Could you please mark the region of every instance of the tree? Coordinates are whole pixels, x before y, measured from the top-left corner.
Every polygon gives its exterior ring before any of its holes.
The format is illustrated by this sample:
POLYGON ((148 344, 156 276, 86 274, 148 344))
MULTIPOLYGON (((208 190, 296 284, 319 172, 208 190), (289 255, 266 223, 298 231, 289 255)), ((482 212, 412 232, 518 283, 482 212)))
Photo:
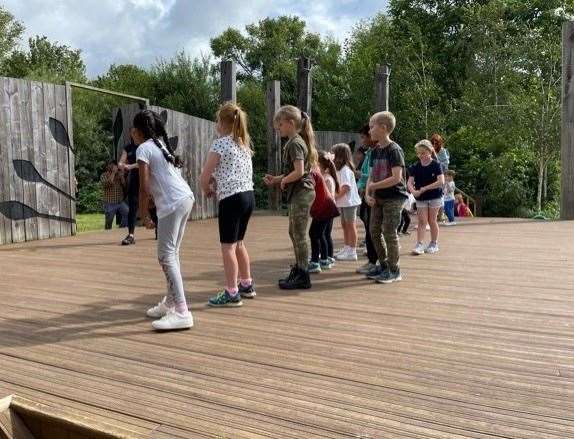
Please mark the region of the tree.
POLYGON ((13 15, 2 6, 0 6, 0 63, 4 63, 6 58, 9 56, 16 46, 20 39, 24 31, 24 27, 20 22, 16 21, 13 15))

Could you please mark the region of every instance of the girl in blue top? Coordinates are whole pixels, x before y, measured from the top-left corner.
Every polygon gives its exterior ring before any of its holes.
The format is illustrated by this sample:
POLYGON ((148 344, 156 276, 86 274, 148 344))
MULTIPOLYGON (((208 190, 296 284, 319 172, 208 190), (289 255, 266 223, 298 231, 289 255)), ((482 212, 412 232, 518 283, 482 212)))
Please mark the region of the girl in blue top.
POLYGON ((437 216, 439 209, 443 206, 442 189, 444 185, 444 175, 440 164, 436 159, 432 143, 426 139, 419 142, 415 146, 416 151, 419 161, 414 165, 409 168, 409 178, 407 184, 408 190, 412 193, 416 200, 418 217, 417 238, 417 243, 415 247, 412 251, 414 255, 420 255, 424 253, 435 253, 439 251, 438 242, 439 228, 437 220, 437 216), (429 224, 431 232, 431 241, 427 247, 424 246, 424 237, 427 223, 429 224))

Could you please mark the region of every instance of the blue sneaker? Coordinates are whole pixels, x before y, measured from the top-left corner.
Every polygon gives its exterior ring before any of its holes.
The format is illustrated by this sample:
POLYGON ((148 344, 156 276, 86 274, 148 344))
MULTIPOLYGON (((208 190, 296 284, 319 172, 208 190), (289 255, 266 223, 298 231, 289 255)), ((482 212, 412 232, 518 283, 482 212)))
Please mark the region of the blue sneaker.
POLYGON ((390 269, 385 270, 380 276, 375 279, 377 283, 389 284, 389 283, 401 281, 402 279, 401 275, 400 270, 398 267, 395 271, 391 271, 390 269))
POLYGON ((240 294, 242 298, 247 298, 251 299, 255 297, 256 293, 253 282, 247 287, 243 287, 239 281, 238 288, 239 294, 240 294))
POLYGON ((330 264, 334 265, 336 261, 337 260, 333 257, 329 257, 327 259, 332 263, 330 264))
POLYGON ((377 263, 374 267, 370 268, 368 272, 364 275, 369 279, 376 280, 384 271, 384 269, 378 264, 377 263))
POLYGON ((311 273, 321 273, 322 269, 321 265, 319 262, 315 262, 311 261, 308 265, 308 272, 311 273))
POLYGON ((208 300, 208 305, 215 307, 239 307, 243 305, 241 298, 240 292, 233 296, 229 294, 227 290, 224 290, 208 300))
POLYGON ((322 270, 328 270, 332 268, 333 264, 329 259, 323 259, 319 261, 322 270))

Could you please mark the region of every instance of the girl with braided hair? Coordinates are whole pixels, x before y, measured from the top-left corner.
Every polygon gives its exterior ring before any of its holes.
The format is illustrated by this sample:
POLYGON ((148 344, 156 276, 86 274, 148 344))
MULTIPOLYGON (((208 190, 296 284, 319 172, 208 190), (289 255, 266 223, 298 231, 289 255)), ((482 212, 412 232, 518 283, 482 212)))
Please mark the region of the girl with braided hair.
POLYGON ((157 319, 151 324, 155 330, 164 330, 187 329, 193 327, 193 319, 187 305, 180 268, 179 252, 187 221, 195 200, 192 191, 177 168, 182 167, 182 162, 170 146, 164 125, 159 115, 150 110, 144 110, 135 115, 132 134, 137 147, 136 157, 139 168, 140 185, 139 202, 140 215, 147 229, 154 227, 148 208, 149 194, 153 197, 157 211, 158 222, 157 226, 158 236, 158 259, 167 281, 167 294, 158 304, 147 311, 148 317, 157 319))

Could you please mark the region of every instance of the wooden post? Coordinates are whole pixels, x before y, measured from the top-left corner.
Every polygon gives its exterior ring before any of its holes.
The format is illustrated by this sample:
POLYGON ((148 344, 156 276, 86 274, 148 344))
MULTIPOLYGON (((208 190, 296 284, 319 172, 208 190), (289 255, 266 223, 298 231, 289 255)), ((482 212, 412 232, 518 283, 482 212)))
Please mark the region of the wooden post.
POLYGON ((384 111, 389 111, 389 85, 390 67, 387 65, 383 65, 377 64, 376 68, 375 77, 375 97, 376 95, 375 109, 377 112, 384 111))
MULTIPOLYGON (((281 140, 279 134, 274 127, 273 119, 276 112, 280 106, 280 81, 270 81, 267 83, 266 96, 267 118, 267 135, 268 157, 268 173, 272 175, 280 175, 282 165, 281 140)), ((269 189, 269 210, 279 210, 281 206, 281 190, 275 186, 269 189)))
POLYGON ((562 33, 562 115, 561 138, 561 197, 560 218, 563 220, 574 220, 574 22, 571 21, 563 24, 562 33))
POLYGON ((221 85, 220 100, 222 104, 229 101, 236 102, 236 65, 234 61, 222 61, 220 65, 221 73, 221 85))
POLYGON ((312 79, 310 74, 311 70, 311 59, 301 56, 298 61, 297 76, 297 106, 301 111, 305 111, 311 118, 312 90, 312 79))

